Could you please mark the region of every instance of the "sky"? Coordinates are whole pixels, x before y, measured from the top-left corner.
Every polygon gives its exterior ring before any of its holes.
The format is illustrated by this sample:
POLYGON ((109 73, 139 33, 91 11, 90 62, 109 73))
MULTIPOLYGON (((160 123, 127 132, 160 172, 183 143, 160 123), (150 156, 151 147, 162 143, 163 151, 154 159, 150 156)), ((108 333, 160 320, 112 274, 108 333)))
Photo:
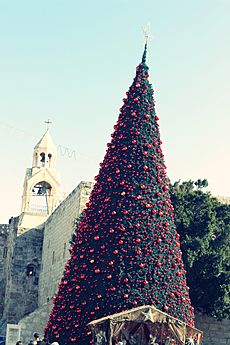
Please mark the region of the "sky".
POLYGON ((20 214, 22 190, 26 168, 31 167, 33 148, 46 130, 45 120, 51 119, 50 131, 58 150, 58 169, 60 173, 63 193, 70 193, 80 181, 92 180, 97 174, 121 106, 125 94, 133 80, 136 66, 140 63, 144 45, 143 27, 150 24, 151 40, 149 44, 147 61, 151 82, 155 91, 156 106, 168 175, 172 181, 207 178, 209 183, 208 190, 215 195, 230 196, 230 136, 230 98, 229 94, 230 78, 230 0, 141 0, 96 0, 41 0, 37 1, 17 0, 0 0, 0 139, 1 175, 0 184, 1 194, 0 223, 7 223, 9 218, 20 214))

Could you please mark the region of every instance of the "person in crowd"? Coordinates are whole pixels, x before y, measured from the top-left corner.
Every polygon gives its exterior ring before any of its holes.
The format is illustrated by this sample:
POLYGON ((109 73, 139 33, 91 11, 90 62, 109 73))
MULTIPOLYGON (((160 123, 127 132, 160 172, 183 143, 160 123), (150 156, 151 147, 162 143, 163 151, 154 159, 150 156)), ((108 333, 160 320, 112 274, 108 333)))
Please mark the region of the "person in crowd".
POLYGON ((23 345, 22 341, 20 340, 16 342, 16 345, 23 345))
POLYGON ((39 337, 39 333, 35 332, 33 336, 34 337, 33 344, 33 345, 37 345, 39 340, 40 340, 39 337))

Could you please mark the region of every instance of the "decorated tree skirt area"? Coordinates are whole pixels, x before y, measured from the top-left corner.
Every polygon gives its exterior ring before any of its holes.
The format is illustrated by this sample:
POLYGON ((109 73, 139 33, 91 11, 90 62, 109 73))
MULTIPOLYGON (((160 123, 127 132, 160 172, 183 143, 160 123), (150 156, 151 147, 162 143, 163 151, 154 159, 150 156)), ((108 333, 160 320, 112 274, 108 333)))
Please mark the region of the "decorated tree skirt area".
POLYGON ((93 341, 93 345, 169 345, 173 344, 178 345, 200 345, 202 342, 202 332, 195 328, 190 326, 179 320, 168 315, 152 306, 143 306, 95 320, 89 323, 90 328, 92 329, 93 341))

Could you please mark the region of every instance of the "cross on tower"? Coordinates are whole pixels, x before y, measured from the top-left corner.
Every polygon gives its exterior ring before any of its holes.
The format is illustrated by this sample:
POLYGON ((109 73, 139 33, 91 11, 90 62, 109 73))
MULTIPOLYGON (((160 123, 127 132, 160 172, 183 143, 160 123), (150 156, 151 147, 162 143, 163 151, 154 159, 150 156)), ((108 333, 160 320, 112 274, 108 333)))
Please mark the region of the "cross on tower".
POLYGON ((43 123, 46 123, 47 125, 47 131, 49 128, 49 124, 53 123, 49 120, 51 119, 48 119, 48 120, 43 123))

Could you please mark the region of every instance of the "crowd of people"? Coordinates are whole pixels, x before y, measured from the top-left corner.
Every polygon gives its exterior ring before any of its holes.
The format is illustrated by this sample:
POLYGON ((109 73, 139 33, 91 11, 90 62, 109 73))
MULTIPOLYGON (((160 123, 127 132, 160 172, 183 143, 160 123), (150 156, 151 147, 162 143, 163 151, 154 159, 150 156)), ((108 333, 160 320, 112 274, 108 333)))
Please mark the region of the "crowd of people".
MULTIPOLYGON (((59 345, 59 343, 58 342, 54 342, 50 344, 47 339, 43 338, 42 340, 37 332, 35 334, 34 332, 33 338, 29 343, 28 345, 59 345)), ((21 342, 20 340, 16 342, 16 345, 24 345, 22 341, 21 342)))

